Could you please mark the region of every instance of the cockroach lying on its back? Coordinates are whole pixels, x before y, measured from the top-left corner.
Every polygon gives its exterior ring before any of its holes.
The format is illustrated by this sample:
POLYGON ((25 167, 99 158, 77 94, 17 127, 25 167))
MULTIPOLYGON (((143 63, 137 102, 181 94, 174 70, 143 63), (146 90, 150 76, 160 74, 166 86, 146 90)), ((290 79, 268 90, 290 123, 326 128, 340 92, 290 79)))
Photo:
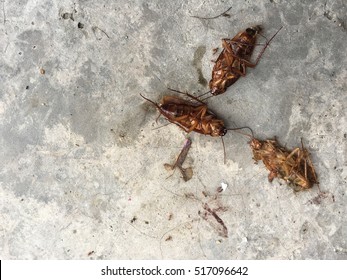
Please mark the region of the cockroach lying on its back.
POLYGON ((222 39, 222 43, 223 49, 216 61, 212 73, 212 78, 209 84, 210 90, 212 95, 218 95, 224 93, 228 87, 235 83, 240 77, 246 75, 246 68, 249 67, 254 68, 258 63, 265 50, 272 40, 282 28, 282 27, 273 35, 271 39, 267 41, 254 63, 250 62, 251 56, 256 45, 256 37, 262 31, 260 26, 248 27, 245 31, 240 32, 232 39, 222 39))
MULTIPOLYGON (((232 129, 227 129, 224 124, 224 121, 217 117, 217 115, 208 109, 207 105, 196 97, 186 93, 185 95, 197 101, 195 102, 189 101, 184 99, 172 96, 164 96, 159 104, 141 95, 141 97, 153 104, 158 110, 168 121, 177 125, 183 129, 184 131, 188 133, 193 131, 198 133, 215 137, 222 137, 226 134, 228 130, 234 130, 232 129)), ((223 138, 221 138, 222 140, 224 152, 224 159, 225 157, 225 152, 223 138)))
POLYGON ((264 141, 253 138, 250 143, 253 153, 253 157, 256 162, 262 160, 265 166, 270 171, 268 178, 270 182, 277 177, 285 180, 296 191, 306 190, 310 188, 315 184, 319 184, 317 178, 308 150, 304 147, 302 142, 302 148, 296 148, 290 151, 279 145, 276 139, 272 140, 266 140, 264 141))
POLYGON ((164 96, 159 105, 158 104, 140 94, 143 98, 150 102, 159 110, 160 114, 164 116, 168 121, 177 125, 183 129, 187 133, 194 131, 205 135, 209 135, 215 137, 220 136, 224 136, 227 132, 223 121, 217 117, 215 113, 208 109, 206 104, 190 94, 185 94, 188 96, 198 101, 195 103, 178 97, 172 96, 164 96))
POLYGON ((183 129, 187 133, 194 131, 201 134, 208 135, 213 136, 211 137, 223 136, 228 132, 224 125, 224 122, 220 119, 210 110, 208 108, 206 104, 195 97, 188 94, 186 95, 198 101, 197 103, 192 102, 184 99, 172 96, 164 96, 159 105, 151 100, 145 97, 140 94, 142 97, 151 103, 159 110, 160 114, 164 116, 168 121, 177 125, 183 129))

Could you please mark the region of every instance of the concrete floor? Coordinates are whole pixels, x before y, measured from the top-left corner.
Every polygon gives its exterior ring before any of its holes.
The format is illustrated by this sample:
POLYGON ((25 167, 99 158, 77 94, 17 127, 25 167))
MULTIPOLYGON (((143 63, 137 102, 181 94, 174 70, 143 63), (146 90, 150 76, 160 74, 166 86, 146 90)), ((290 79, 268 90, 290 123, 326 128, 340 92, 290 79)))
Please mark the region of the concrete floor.
POLYGON ((347 259, 347 158, 346 99, 347 81, 347 9, 345 0, 311 1, 182 1, 127 1, 76 1, 0 0, 0 145, 0 257, 6 259, 317 259, 347 259), (268 38, 280 27, 284 27, 265 52, 258 66, 238 81, 224 94, 208 100, 210 108, 223 118, 229 127, 250 126, 259 139, 277 137, 280 142, 290 148, 299 146, 301 137, 311 153, 322 191, 330 192, 330 196, 316 204, 317 186, 307 192, 295 193, 281 181, 267 182, 267 172, 262 164, 255 165, 246 138, 230 131, 224 138, 226 149, 226 164, 223 163, 223 151, 220 139, 196 134, 190 135, 193 143, 184 166, 192 166, 194 174, 190 181, 184 182, 177 170, 173 176, 162 165, 174 161, 184 143, 185 133, 174 124, 154 129, 166 123, 161 117, 156 124, 157 111, 140 97, 140 93, 155 101, 168 92, 167 87, 198 93, 207 91, 214 57, 212 49, 221 46, 221 38, 232 38, 239 30, 261 23, 268 38), (221 225, 203 209, 204 202, 216 210, 228 230, 228 238, 223 237, 221 225), (196 19, 190 16, 216 16, 231 6, 230 16, 209 20, 196 19), (216 188, 224 181, 228 186, 224 193, 216 195, 216 188))

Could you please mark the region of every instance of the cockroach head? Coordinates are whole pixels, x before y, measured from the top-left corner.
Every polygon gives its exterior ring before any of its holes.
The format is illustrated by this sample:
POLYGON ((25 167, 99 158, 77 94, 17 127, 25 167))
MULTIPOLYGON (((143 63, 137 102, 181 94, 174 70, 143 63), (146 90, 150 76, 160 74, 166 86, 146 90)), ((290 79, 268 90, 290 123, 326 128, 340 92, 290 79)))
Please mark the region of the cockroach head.
POLYGON ((211 135, 213 137, 223 136, 227 133, 227 129, 225 128, 224 123, 222 120, 216 119, 210 123, 210 130, 211 128, 209 135, 211 135))
POLYGON ((250 145, 253 150, 257 150, 261 149, 262 145, 262 143, 258 140, 254 138, 250 141, 250 145))
POLYGON ((210 134, 213 137, 223 136, 227 133, 227 129, 224 126, 216 125, 212 127, 212 130, 210 134))
POLYGON ((259 25, 251 27, 250 27, 246 29, 246 33, 253 37, 254 36, 259 33, 260 33, 262 29, 263 28, 259 25))

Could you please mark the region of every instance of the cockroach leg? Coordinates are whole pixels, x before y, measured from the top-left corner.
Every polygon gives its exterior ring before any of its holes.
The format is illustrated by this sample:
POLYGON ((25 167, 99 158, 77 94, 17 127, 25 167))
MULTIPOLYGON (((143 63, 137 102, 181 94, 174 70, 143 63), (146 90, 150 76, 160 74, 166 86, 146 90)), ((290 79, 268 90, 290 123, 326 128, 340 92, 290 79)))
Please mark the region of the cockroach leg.
POLYGON ((256 67, 260 60, 266 49, 269 45, 270 43, 283 27, 282 25, 273 36, 268 41, 267 38, 259 33, 257 34, 265 38, 267 41, 262 49, 258 55, 256 61, 253 63, 247 60, 240 58, 239 57, 240 61, 244 62, 244 64, 248 67, 252 68, 256 67))
POLYGON ((182 167, 183 164, 186 158, 192 143, 191 139, 189 138, 187 138, 183 148, 182 149, 174 165, 174 167, 182 167))
POLYGON ((311 168, 312 177, 313 175, 314 182, 318 184, 318 188, 319 188, 319 184, 317 176, 309 153, 304 146, 302 137, 301 140, 302 151, 307 154, 305 161, 305 169, 306 179, 307 177, 307 166, 306 166, 308 163, 310 170, 311 168))
POLYGON ((165 169, 169 170, 173 170, 172 174, 166 177, 166 179, 167 179, 173 176, 175 172, 175 168, 171 165, 167 164, 164 164, 165 169))
POLYGON ((157 123, 158 120, 161 115, 161 113, 159 113, 155 121, 157 123))
POLYGON ((199 98, 200 96, 197 97, 193 95, 186 92, 182 92, 174 89, 169 88, 167 88, 171 91, 182 94, 189 97, 198 102, 204 105, 206 105, 206 103, 205 103, 201 100, 199 98))
POLYGON ((169 176, 166 179, 170 177, 174 174, 176 167, 179 169, 183 177, 184 181, 186 181, 190 180, 193 174, 191 167, 186 169, 182 167, 182 166, 187 156, 189 150, 191 146, 192 142, 190 138, 187 138, 183 148, 177 158, 177 159, 173 165, 167 164, 168 163, 164 164, 164 168, 174 170, 174 172, 169 176))
POLYGON ((282 25, 278 30, 270 39, 270 40, 267 41, 264 47, 259 54, 254 64, 250 63, 252 64, 247 65, 247 66, 252 68, 256 66, 258 64, 261 57, 265 51, 265 50, 269 45, 270 43, 283 27, 282 25))
POLYGON ((242 135, 249 137, 250 139, 254 139, 254 135, 253 131, 250 127, 244 126, 246 127, 233 128, 229 128, 226 130, 234 131, 242 135), (252 135, 239 131, 240 130, 244 130, 242 129, 246 129, 250 130, 250 131, 252 135))
POLYGON ((198 96, 197 98, 199 98, 205 95, 210 93, 212 91, 210 90, 198 96))
POLYGON ((192 167, 184 168, 183 168, 179 166, 178 167, 182 175, 183 179, 186 183, 188 181, 192 178, 193 174, 193 170, 192 167))
POLYGON ((172 123, 169 123, 171 122, 167 123, 163 125, 153 128, 152 130, 156 130, 166 126, 172 123))

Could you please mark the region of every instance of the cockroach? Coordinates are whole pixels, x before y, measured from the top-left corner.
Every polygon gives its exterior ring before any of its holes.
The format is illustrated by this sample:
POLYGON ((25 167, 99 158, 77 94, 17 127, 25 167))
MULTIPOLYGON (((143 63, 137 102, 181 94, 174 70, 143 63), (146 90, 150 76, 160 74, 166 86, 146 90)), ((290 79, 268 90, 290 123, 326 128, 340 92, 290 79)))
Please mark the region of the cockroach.
POLYGON ((268 40, 253 64, 250 59, 256 44, 256 38, 260 33, 262 29, 259 25, 254 27, 250 27, 245 30, 240 32, 232 39, 222 39, 222 43, 223 49, 216 61, 212 73, 212 78, 209 84, 211 94, 214 96, 224 93, 228 87, 235 83, 241 76, 246 76, 246 67, 254 68, 258 63, 265 50, 272 40, 282 28, 282 27, 268 40))
MULTIPOLYGON (((215 113, 208 109, 207 105, 196 97, 186 93, 186 95, 196 100, 196 103, 180 98, 172 96, 164 96, 159 104, 147 98, 140 94, 141 97, 153 104, 157 108, 161 115, 163 115, 168 121, 177 125, 186 132, 189 133, 193 131, 202 134, 214 137, 222 137, 226 134, 228 129, 224 126, 224 121, 217 117, 215 113)), ((224 162, 225 160, 225 151, 223 137, 222 139, 224 154, 224 162)))
POLYGON ((226 134, 228 130, 237 130, 243 128, 226 128, 223 121, 213 112, 209 109, 206 104, 198 98, 192 95, 174 90, 173 91, 186 95, 196 101, 195 103, 184 99, 173 96, 164 96, 159 104, 145 97, 141 93, 141 97, 153 104, 158 109, 159 113, 165 117, 168 121, 177 125, 186 132, 189 133, 193 131, 198 133, 215 137, 221 137, 224 154, 224 163, 226 159, 224 142, 222 137, 226 134))
POLYGON ((194 96, 187 94, 188 96, 193 98, 198 101, 198 103, 194 103, 190 101, 180 98, 173 96, 164 96, 159 104, 147 98, 140 94, 142 98, 143 98, 151 103, 159 110, 160 114, 164 116, 168 121, 177 125, 182 128, 185 132, 189 133, 193 131, 201 134, 208 135, 213 136, 211 137, 223 136, 228 132, 225 126, 223 121, 216 116, 212 111, 208 109, 207 105, 194 96))
MULTIPOLYGON (((183 148, 182 149, 174 164, 169 164, 165 163, 164 166, 166 169, 171 170, 175 170, 176 166, 179 169, 183 177, 184 181, 187 181, 191 179, 193 174, 193 171, 191 167, 185 168, 182 167, 183 164, 190 148, 192 143, 191 139, 189 138, 187 138, 183 148)), ((171 174, 169 177, 172 176, 171 174)))
POLYGON ((280 146, 276 139, 268 140, 264 140, 264 141, 253 138, 250 143, 253 153, 253 157, 256 162, 262 160, 265 166, 270 171, 268 178, 271 183, 275 177, 285 180, 289 185, 293 187, 294 191, 300 191, 310 189, 314 184, 318 184, 317 176, 308 151, 304 146, 302 142, 302 148, 296 148, 292 150, 288 150, 284 147, 280 146))
POLYGON ((249 143, 253 153, 253 158, 256 163, 261 160, 265 166, 270 172, 268 176, 269 182, 272 182, 274 178, 279 178, 285 180, 289 186, 290 186, 296 191, 309 190, 312 186, 317 183, 320 194, 323 194, 319 188, 319 183, 317 177, 309 152, 304 146, 301 139, 301 148, 298 147, 292 150, 289 150, 281 146, 276 139, 261 140, 257 139, 253 136, 253 132, 250 128, 252 135, 238 131, 240 132, 237 132, 248 137, 252 140, 249 143))

